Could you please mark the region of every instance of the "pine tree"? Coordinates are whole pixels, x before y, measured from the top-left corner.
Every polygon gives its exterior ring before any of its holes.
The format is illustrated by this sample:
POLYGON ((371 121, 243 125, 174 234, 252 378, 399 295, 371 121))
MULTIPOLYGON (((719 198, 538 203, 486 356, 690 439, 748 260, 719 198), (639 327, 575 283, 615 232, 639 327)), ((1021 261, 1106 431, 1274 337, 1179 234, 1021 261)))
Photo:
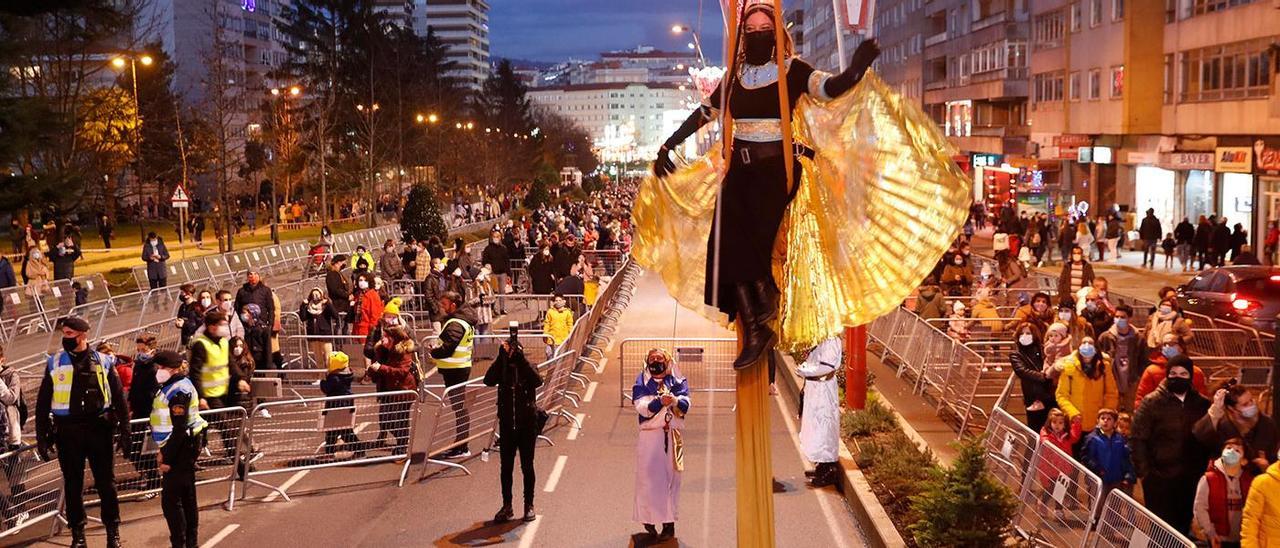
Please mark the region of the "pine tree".
POLYGON ((428 184, 418 184, 413 186, 409 193, 400 221, 403 239, 407 240, 411 237, 418 240, 425 240, 433 236, 439 237, 442 242, 447 240, 448 230, 440 211, 440 205, 433 189, 428 184))
POLYGON ((922 492, 912 498, 912 513, 919 518, 909 529, 918 545, 925 548, 939 547, 970 548, 1001 546, 1012 530, 1012 521, 1019 503, 1009 490, 987 473, 981 438, 960 441, 958 456, 953 465, 929 481, 922 492))
POLYGON ((554 185, 559 185, 559 179, 557 173, 551 168, 543 163, 539 168, 525 197, 523 202, 523 206, 529 209, 537 209, 543 206, 550 204, 551 200, 550 188, 554 185))

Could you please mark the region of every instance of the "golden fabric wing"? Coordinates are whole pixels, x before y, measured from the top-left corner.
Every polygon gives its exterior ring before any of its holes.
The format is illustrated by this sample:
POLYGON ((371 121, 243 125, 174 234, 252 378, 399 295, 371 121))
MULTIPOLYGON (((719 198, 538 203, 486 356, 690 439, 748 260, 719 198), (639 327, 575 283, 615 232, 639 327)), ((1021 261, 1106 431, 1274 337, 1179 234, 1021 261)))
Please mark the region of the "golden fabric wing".
POLYGON ((782 291, 781 347, 788 351, 810 348, 848 327, 867 323, 897 307, 932 268, 961 228, 971 202, 971 184, 951 159, 953 150, 934 123, 919 109, 891 90, 871 72, 852 92, 824 104, 805 97, 799 105, 794 130, 816 153, 814 160, 802 159, 805 173, 779 233, 779 247, 786 247, 786 261, 775 264, 775 276, 782 291))

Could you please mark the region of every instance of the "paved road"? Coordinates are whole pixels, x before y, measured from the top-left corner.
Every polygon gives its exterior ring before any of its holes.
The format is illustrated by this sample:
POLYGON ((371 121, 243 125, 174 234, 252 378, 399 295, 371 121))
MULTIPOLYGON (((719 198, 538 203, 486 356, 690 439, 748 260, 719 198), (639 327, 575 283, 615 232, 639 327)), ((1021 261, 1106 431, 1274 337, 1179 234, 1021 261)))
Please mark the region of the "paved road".
MULTIPOLYGON (((474 475, 443 471, 418 482, 422 465, 413 466, 408 484, 399 489, 394 483, 400 468, 388 464, 314 471, 304 474, 266 477, 273 483, 289 482, 290 503, 254 486, 233 513, 218 507, 226 492, 225 484, 202 489, 201 540, 204 546, 336 545, 341 546, 470 546, 496 544, 519 546, 628 546, 641 527, 632 521, 636 416, 631 406, 619 406, 618 350, 621 337, 721 337, 729 333, 674 305, 655 276, 643 277, 600 375, 593 374, 581 408, 582 431, 561 426, 551 434, 555 447, 540 447, 537 459, 537 522, 496 525, 487 523, 500 504, 497 455, 488 463, 474 457, 467 463, 474 475)), ((733 546, 736 542, 735 525, 732 394, 696 393, 687 426, 686 470, 677 531, 680 543, 689 546, 733 546)), ((862 546, 866 543, 842 497, 834 491, 805 488, 793 417, 794 402, 778 399, 772 419, 775 476, 787 489, 775 497, 778 546, 862 546)), ((167 531, 155 501, 126 504, 124 535, 133 546, 159 546, 167 542, 167 531)), ((66 546, 70 538, 65 535, 34 544, 38 546, 66 546)), ((90 530, 90 545, 103 543, 101 527, 90 530)))

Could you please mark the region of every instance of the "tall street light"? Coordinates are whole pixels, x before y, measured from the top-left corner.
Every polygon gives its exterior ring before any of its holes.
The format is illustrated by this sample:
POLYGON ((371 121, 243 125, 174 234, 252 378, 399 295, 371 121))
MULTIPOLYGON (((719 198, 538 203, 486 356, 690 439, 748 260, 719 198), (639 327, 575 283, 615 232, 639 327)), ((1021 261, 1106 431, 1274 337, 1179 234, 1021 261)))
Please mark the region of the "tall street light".
POLYGON ((694 48, 699 58, 700 62, 704 67, 707 66, 706 60, 700 44, 700 38, 697 32, 688 26, 680 24, 677 24, 672 26, 671 30, 673 34, 679 35, 688 32, 692 36, 694 48))
MULTIPOLYGON (((414 117, 416 123, 425 125, 429 127, 438 124, 441 120, 439 116, 435 113, 425 114, 418 114, 414 117)), ((439 159, 432 157, 435 161, 437 180, 439 179, 439 159)), ((428 137, 428 147, 430 147, 430 140, 428 137)))
MULTIPOLYGON (((134 176, 137 182, 138 190, 137 198, 140 212, 142 210, 143 181, 138 169, 141 159, 140 140, 141 120, 138 88, 137 81, 137 64, 140 63, 145 67, 152 65, 154 61, 151 55, 128 53, 114 57, 111 61, 112 66, 119 70, 125 69, 126 63, 130 70, 131 76, 134 122, 133 132, 134 162, 134 176)), ((140 240, 145 243, 146 239, 145 216, 139 214, 140 240)))
MULTIPOLYGON (((280 101, 300 97, 302 89, 298 86, 294 85, 287 88, 271 88, 270 91, 273 114, 273 125, 275 126, 276 142, 275 176, 270 189, 271 193, 271 236, 274 244, 279 245, 279 234, 278 225, 279 217, 277 199, 277 186, 280 181, 282 170, 288 166, 281 166, 281 127, 287 123, 288 113, 288 107, 280 108, 280 101)), ((322 209, 323 209, 325 189, 322 176, 322 209)), ((323 163, 323 149, 321 155, 323 163)))

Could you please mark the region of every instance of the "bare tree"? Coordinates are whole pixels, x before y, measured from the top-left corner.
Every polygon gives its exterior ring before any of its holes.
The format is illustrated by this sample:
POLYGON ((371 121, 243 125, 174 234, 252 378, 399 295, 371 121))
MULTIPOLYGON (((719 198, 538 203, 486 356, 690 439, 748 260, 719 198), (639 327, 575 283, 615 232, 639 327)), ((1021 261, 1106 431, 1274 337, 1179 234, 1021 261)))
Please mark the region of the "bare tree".
POLYGON ((202 85, 204 107, 212 136, 214 177, 217 185, 218 214, 215 220, 215 232, 225 236, 219 239, 220 252, 234 251, 231 217, 232 175, 243 160, 247 119, 242 107, 243 83, 243 67, 237 62, 242 56, 242 49, 221 22, 231 18, 224 18, 221 11, 227 9, 226 4, 217 1, 205 9, 206 15, 211 18, 213 32, 210 37, 209 47, 204 53, 203 59, 206 73, 202 85))

